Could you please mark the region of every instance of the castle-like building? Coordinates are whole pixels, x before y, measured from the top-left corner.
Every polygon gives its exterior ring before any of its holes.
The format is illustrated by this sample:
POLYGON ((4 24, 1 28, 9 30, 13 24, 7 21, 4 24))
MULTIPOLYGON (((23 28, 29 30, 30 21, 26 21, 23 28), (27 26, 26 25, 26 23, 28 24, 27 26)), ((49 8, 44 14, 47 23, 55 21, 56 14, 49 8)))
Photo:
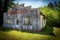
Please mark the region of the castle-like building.
POLYGON ((7 11, 9 12, 4 13, 3 17, 4 15, 3 22, 3 26, 6 27, 12 28, 15 29, 16 28, 22 30, 20 29, 27 30, 40 30, 45 27, 46 23, 46 19, 44 15, 40 12, 39 8, 31 8, 31 6, 28 6, 24 7, 24 4, 19 4, 21 5, 16 5, 12 8, 7 11))

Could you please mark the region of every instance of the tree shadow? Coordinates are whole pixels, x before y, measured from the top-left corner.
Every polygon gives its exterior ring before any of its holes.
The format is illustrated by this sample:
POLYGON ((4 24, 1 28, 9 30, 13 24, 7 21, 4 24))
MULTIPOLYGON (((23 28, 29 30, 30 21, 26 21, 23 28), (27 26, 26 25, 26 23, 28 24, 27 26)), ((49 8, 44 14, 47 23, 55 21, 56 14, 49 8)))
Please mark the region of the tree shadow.
POLYGON ((34 30, 36 31, 32 30, 21 30, 21 32, 25 32, 35 34, 39 34, 46 35, 50 35, 55 36, 53 32, 53 27, 45 27, 45 28, 39 31, 34 30))
POLYGON ((0 31, 7 32, 14 30, 12 28, 4 27, 0 27, 0 31))
POLYGON ((50 35, 55 36, 53 32, 53 27, 50 27, 48 26, 43 29, 39 31, 37 30, 25 30, 15 29, 3 27, 0 27, 0 31, 7 32, 14 30, 21 32, 23 32, 35 34, 39 34, 46 35, 50 35))

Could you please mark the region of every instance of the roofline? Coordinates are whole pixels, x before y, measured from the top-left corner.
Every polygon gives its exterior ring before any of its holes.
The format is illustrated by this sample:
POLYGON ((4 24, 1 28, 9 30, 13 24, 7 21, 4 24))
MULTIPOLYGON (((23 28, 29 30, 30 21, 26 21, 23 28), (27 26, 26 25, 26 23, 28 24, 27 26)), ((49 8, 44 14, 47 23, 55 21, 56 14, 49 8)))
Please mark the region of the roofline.
POLYGON ((46 19, 47 17, 41 12, 40 11, 40 15, 43 15, 46 19))

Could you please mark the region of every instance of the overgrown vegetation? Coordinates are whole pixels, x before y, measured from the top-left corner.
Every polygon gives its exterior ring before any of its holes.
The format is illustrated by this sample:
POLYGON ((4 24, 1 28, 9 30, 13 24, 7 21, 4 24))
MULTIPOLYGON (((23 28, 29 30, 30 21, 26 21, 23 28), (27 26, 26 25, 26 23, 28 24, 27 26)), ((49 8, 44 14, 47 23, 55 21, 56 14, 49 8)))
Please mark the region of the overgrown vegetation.
POLYGON ((47 25, 54 27, 60 27, 60 20, 59 22, 60 18, 60 0, 57 4, 55 1, 55 4, 49 3, 48 6, 42 7, 40 7, 40 11, 47 17, 47 25))

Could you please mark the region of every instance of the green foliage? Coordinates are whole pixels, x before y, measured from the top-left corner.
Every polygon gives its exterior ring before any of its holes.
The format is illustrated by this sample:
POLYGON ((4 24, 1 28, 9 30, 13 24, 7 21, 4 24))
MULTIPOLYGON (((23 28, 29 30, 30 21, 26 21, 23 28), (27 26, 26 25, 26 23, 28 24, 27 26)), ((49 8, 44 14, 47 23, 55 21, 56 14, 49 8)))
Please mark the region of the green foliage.
POLYGON ((59 17, 60 19, 59 14, 60 16, 60 11, 56 10, 56 7, 51 8, 45 7, 41 7, 40 10, 47 18, 47 25, 52 26, 57 26, 57 24, 58 26, 57 21, 59 22, 59 17))
POLYGON ((56 27, 60 27, 60 1, 58 1, 58 4, 55 0, 54 4, 50 3, 49 2, 48 6, 40 7, 40 11, 47 17, 47 25, 56 27))
POLYGON ((49 3, 48 6, 50 8, 54 7, 53 3, 49 3))

